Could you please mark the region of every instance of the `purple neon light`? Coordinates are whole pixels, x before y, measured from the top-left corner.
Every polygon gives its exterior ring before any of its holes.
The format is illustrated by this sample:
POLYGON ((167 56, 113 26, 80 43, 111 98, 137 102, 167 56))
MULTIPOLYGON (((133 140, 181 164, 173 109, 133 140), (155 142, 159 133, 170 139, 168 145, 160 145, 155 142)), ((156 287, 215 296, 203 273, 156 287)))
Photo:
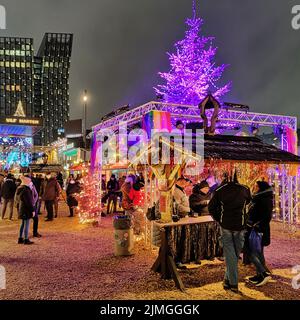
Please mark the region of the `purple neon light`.
POLYGON ((218 99, 230 90, 231 82, 218 88, 217 83, 220 79, 227 65, 223 64, 217 67, 214 61, 217 49, 212 44, 214 37, 199 36, 203 23, 203 19, 197 17, 196 12, 195 1, 192 8, 194 12, 193 17, 186 20, 186 24, 188 28, 184 39, 175 43, 176 53, 168 53, 171 67, 169 72, 158 73, 165 83, 154 88, 158 96, 162 96, 164 101, 168 102, 193 105, 198 105, 200 101, 204 99, 206 95, 210 92, 218 99))

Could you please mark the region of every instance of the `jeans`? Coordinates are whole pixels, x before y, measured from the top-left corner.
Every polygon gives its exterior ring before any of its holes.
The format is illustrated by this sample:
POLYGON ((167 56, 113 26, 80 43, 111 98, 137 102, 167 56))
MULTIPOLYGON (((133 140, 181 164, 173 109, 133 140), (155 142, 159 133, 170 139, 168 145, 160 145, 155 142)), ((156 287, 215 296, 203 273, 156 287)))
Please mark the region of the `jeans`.
POLYGON ((225 260, 226 266, 225 276, 225 280, 227 280, 231 286, 238 286, 238 264, 239 256, 241 252, 244 245, 245 237, 246 230, 238 231, 232 231, 222 228, 221 229, 221 238, 225 260))
POLYGON ((266 267, 265 266, 265 260, 263 246, 261 252, 257 252, 251 251, 248 245, 246 245, 244 249, 251 262, 255 265, 257 274, 261 274, 267 271, 266 267))
POLYGON ((107 214, 113 213, 117 211, 117 195, 113 193, 109 195, 107 209, 107 214))
POLYGON ((47 214, 46 218, 50 220, 53 220, 53 210, 54 200, 46 200, 45 203, 46 208, 47 212, 47 214))
POLYGON ((20 228, 19 238, 23 238, 23 231, 24 233, 24 239, 28 239, 29 229, 30 223, 30 219, 22 219, 22 222, 20 228))
POLYGON ((36 205, 36 213, 39 214, 40 214, 41 205, 42 203, 41 199, 38 199, 36 205))
POLYGON ((2 211, 2 219, 4 219, 6 213, 7 205, 9 209, 9 218, 11 221, 13 214, 13 209, 14 201, 13 197, 12 199, 7 199, 3 198, 2 211))

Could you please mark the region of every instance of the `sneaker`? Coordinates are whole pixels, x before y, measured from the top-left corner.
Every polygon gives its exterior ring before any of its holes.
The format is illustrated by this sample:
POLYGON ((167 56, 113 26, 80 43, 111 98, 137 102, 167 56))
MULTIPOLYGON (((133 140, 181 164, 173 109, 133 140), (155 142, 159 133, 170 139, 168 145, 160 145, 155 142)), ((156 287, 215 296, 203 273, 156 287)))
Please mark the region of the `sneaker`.
POLYGON ((257 288, 258 287, 265 285, 270 279, 271 281, 271 276, 269 275, 265 272, 262 275, 261 273, 259 280, 256 284, 257 288))
POLYGON ((52 221, 54 220, 52 219, 47 218, 46 220, 45 218, 45 222, 52 221))
POLYGON ((23 238, 19 238, 18 240, 18 244, 23 244, 24 243, 24 239, 23 238))
POLYGON ((25 239, 24 241, 24 245, 30 245, 34 243, 35 242, 30 241, 29 239, 25 239))
POLYGON ((224 290, 230 290, 230 285, 229 280, 225 279, 224 278, 223 285, 224 290))
POLYGON ((259 275, 254 275, 256 276, 246 278, 248 281, 254 284, 257 284, 260 280, 261 276, 259 275))

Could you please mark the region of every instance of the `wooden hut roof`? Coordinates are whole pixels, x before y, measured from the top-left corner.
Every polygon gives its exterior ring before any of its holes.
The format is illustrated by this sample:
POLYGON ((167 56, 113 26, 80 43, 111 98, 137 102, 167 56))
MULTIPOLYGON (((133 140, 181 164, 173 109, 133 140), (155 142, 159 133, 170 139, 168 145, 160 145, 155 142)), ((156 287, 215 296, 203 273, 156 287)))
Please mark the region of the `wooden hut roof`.
POLYGON ((288 152, 281 150, 274 146, 262 142, 259 138, 253 137, 234 136, 226 135, 216 135, 212 136, 206 135, 205 137, 204 148, 205 160, 210 158, 227 160, 248 161, 253 161, 257 162, 264 161, 279 163, 300 163, 300 157, 288 152))

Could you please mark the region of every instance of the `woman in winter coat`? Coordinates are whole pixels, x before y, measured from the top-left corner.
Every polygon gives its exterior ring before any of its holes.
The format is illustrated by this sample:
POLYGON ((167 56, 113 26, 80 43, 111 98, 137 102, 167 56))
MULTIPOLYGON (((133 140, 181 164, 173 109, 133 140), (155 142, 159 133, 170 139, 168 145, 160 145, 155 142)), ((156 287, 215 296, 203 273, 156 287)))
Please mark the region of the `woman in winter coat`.
POLYGON ((32 192, 30 188, 31 179, 22 175, 21 178, 22 183, 18 188, 16 192, 16 207, 17 205, 19 219, 23 219, 20 227, 20 231, 19 235, 18 244, 24 244, 26 245, 33 244, 33 242, 29 240, 29 233, 30 219, 35 216, 35 209, 33 203, 32 192))
POLYGON ((74 215, 74 207, 76 207, 78 206, 78 202, 76 198, 76 194, 79 194, 81 190, 80 184, 79 180, 70 179, 68 184, 67 187, 66 192, 67 198, 67 202, 69 209, 70 214, 69 217, 73 217, 74 215))
POLYGON ((270 223, 272 218, 273 206, 273 190, 267 182, 263 181, 257 181, 256 186, 256 192, 253 197, 251 206, 249 211, 248 230, 248 237, 253 227, 258 233, 262 234, 261 252, 254 251, 250 248, 248 239, 246 237, 245 250, 250 260, 256 267, 257 275, 253 277, 248 278, 249 282, 256 284, 256 286, 262 286, 270 280, 270 272, 266 266, 264 254, 264 247, 269 246, 271 241, 270 230, 270 223))

